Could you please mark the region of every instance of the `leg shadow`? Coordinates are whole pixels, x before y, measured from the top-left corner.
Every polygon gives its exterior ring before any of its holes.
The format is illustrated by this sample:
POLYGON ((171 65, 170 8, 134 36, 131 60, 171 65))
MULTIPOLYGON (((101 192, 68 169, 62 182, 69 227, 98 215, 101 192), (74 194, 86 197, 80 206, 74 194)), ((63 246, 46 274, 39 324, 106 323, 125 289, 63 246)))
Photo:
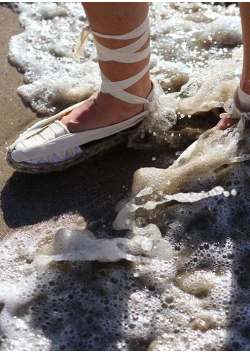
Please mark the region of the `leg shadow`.
POLYGON ((1 203, 4 220, 7 225, 11 229, 33 224, 52 219, 56 220, 60 215, 67 213, 76 213, 82 215, 89 224, 93 222, 98 228, 99 222, 106 223, 111 223, 115 217, 114 206, 122 199, 128 197, 131 187, 133 173, 139 168, 143 166, 168 166, 174 153, 173 151, 160 150, 155 150, 146 151, 129 149, 122 145, 102 156, 96 157, 90 161, 81 164, 68 169, 62 172, 56 172, 48 174, 32 175, 19 173, 15 172, 12 177, 8 180, 1 194, 1 203), (152 160, 153 155, 157 160, 152 160))

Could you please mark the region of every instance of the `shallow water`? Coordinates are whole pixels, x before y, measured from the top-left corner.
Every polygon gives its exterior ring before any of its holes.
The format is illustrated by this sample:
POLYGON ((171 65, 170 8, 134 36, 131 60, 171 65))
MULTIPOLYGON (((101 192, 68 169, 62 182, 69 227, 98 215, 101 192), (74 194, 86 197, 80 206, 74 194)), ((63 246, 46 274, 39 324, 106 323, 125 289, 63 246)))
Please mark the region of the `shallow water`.
MULTIPOLYGON (((250 252, 249 229, 249 150, 248 133, 242 120, 236 128, 221 132, 211 131, 202 135, 193 150, 182 155, 168 168, 143 168, 136 171, 133 181, 131 198, 120 202, 116 207, 117 217, 113 225, 116 230, 128 230, 123 238, 110 236, 98 230, 91 233, 83 218, 68 214, 62 216, 54 223, 43 222, 24 231, 18 231, 3 240, 0 254, 1 310, 0 321, 2 349, 11 350, 65 350, 188 350, 250 350, 249 334, 250 318, 249 308, 250 276, 248 261, 250 252), (58 226, 65 228, 58 232, 58 226)), ((152 75, 156 83, 157 95, 154 111, 130 139, 130 146, 148 149, 157 142, 167 152, 169 146, 181 147, 183 138, 192 140, 208 128, 207 119, 218 115, 218 111, 231 96, 238 82, 242 63, 240 22, 238 9, 233 5, 226 8, 204 4, 156 4, 151 7, 152 41, 152 75)), ((25 28, 25 32, 11 39, 9 58, 24 74, 26 83, 17 92, 38 112, 44 114, 51 113, 90 95, 99 83, 95 62, 84 60, 78 62, 73 58, 72 49, 77 35, 86 20, 80 4, 19 4, 20 22, 25 28)))

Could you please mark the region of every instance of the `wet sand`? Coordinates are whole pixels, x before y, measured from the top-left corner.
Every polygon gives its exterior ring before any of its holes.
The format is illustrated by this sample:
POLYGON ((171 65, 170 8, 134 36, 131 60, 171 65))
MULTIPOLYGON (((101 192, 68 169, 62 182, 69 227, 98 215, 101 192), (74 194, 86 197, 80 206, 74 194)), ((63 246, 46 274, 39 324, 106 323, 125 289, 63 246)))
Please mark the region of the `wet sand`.
MULTIPOLYGON (((1 76, 2 78, 0 84, 0 98, 1 112, 0 119, 1 123, 0 136, 0 187, 2 191, 6 185, 6 183, 13 178, 13 170, 6 164, 5 159, 6 148, 18 135, 18 134, 26 125, 35 120, 35 115, 30 109, 26 108, 21 99, 16 92, 17 87, 22 84, 22 76, 16 69, 10 65, 7 56, 10 37, 23 31, 19 24, 18 19, 18 14, 7 8, 0 6, 0 26, 1 30, 0 43, 1 49, 0 54, 1 76)), ((3 209, 1 207, 0 222, 0 237, 2 238, 10 229, 5 220, 7 211, 3 213, 3 209)), ((4 202, 4 199, 1 191, 1 205, 4 202)), ((9 201, 11 201, 11 197, 9 197, 9 201)))
POLYGON ((0 148, 0 177, 1 199, 0 232, 0 239, 17 230, 24 230, 45 222, 47 226, 55 224, 61 215, 77 215, 82 217, 87 223, 90 230, 97 234, 105 225, 105 232, 107 236, 120 234, 112 230, 112 222, 115 217, 114 206, 122 199, 128 197, 130 192, 133 174, 137 169, 144 166, 167 167, 174 152, 166 154, 165 150, 152 150, 144 151, 129 149, 123 144, 109 151, 103 155, 64 171, 42 175, 31 175, 14 172, 5 162, 6 147, 12 143, 24 129, 38 120, 35 113, 25 106, 21 99, 17 94, 16 89, 23 83, 21 74, 9 63, 7 58, 9 41, 12 36, 23 31, 18 22, 18 15, 8 8, 0 7, 0 27, 1 31, 0 42, 1 49, 0 56, 0 63, 2 70, 2 76, 0 94, 1 113, 0 148), (152 157, 157 157, 153 162, 152 157))

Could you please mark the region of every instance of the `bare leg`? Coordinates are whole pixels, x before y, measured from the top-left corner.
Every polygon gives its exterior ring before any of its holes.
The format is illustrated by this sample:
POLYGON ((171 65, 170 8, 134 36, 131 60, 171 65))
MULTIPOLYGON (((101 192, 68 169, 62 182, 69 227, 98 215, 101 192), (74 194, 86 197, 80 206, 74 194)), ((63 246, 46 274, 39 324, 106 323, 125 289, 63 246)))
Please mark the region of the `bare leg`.
MULTIPOLYGON (((129 118, 137 114, 142 111, 144 105, 126 103, 108 94, 100 92, 93 95, 81 106, 62 118, 62 123, 64 123, 71 132, 78 132, 93 128, 105 126, 119 122, 129 118)), ((90 3, 83 3, 84 8, 90 24, 95 31, 105 34, 116 35, 128 33, 138 27, 146 18, 148 11, 148 3, 90 3)), ((99 61, 99 65, 104 75, 112 81, 120 81, 133 76, 138 73, 148 64, 149 56, 142 61, 135 63, 120 63, 113 61, 107 62, 99 61)), ((149 93, 151 89, 149 71, 141 80, 126 90, 135 95, 145 98, 149 93)), ((123 47, 137 40, 138 39, 124 40, 116 40, 97 37, 96 40, 108 48, 113 49, 123 47)), ((147 42, 140 50, 146 48, 149 42, 150 37, 147 42)))
MULTIPOLYGON (((241 2, 240 4, 239 2, 240 7, 241 19, 242 29, 242 33, 244 52, 243 63, 243 67, 240 84, 240 88, 247 94, 250 94, 250 3, 245 3, 241 2)), ((233 119, 223 118, 217 125, 218 129, 224 130, 225 129, 237 123, 239 119, 233 119)))

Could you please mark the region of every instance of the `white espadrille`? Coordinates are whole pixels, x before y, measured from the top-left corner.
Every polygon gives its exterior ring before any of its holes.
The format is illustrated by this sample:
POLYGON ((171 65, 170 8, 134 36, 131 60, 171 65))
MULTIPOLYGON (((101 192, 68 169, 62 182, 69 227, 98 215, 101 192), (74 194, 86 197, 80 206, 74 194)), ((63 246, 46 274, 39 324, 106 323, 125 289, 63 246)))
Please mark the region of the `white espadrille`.
MULTIPOLYGON (((70 133, 66 126, 60 120, 61 118, 74 109, 82 105, 84 101, 78 103, 49 118, 43 120, 35 124, 21 135, 7 150, 7 163, 20 172, 36 173, 48 172, 62 170, 80 162, 103 151, 108 149, 125 139, 132 129, 134 129, 149 113, 154 97, 153 87, 147 98, 138 97, 125 91, 128 88, 140 80, 149 71, 150 63, 148 63, 143 70, 134 76, 124 80, 116 82, 111 82, 101 72, 102 82, 100 91, 111 95, 123 101, 134 104, 143 104, 144 108, 142 112, 122 122, 99 128, 92 129, 76 133, 70 133)), ((150 33, 148 16, 145 21, 136 29, 124 35, 104 35, 96 32, 89 26, 84 28, 75 49, 76 56, 79 57, 83 46, 87 38, 90 33, 100 37, 114 39, 124 40, 141 37, 130 45, 120 48, 112 50, 105 47, 94 40, 96 46, 98 59, 105 61, 115 61, 123 63, 129 63, 138 62, 146 58, 150 52, 150 45, 144 50, 137 52, 146 42, 150 33)))
MULTIPOLYGON (((224 113, 220 114, 220 118, 225 118, 250 120, 250 111, 241 100, 243 94, 244 95, 243 98, 245 98, 244 96, 250 96, 246 94, 241 90, 240 86, 238 86, 234 93, 233 97, 226 101, 224 108, 226 112, 227 113, 224 113)), ((250 105, 250 101, 247 106, 249 107, 250 105)))
MULTIPOLYGON (((240 130, 243 131, 246 123, 246 121, 250 121, 250 111, 246 111, 242 105, 239 95, 239 93, 241 90, 239 86, 238 86, 234 93, 234 95, 229 99, 225 102, 224 108, 226 112, 220 114, 220 118, 234 119, 238 119, 240 124, 241 124, 240 130)), ((178 158, 174 163, 174 166, 180 166, 191 158, 193 153, 194 152, 196 148, 198 143, 199 138, 191 144, 178 158)), ((231 126, 224 130, 233 130, 236 124, 231 126)), ((209 131, 205 133, 209 135, 211 130, 211 132, 215 131, 215 127, 209 131)))

